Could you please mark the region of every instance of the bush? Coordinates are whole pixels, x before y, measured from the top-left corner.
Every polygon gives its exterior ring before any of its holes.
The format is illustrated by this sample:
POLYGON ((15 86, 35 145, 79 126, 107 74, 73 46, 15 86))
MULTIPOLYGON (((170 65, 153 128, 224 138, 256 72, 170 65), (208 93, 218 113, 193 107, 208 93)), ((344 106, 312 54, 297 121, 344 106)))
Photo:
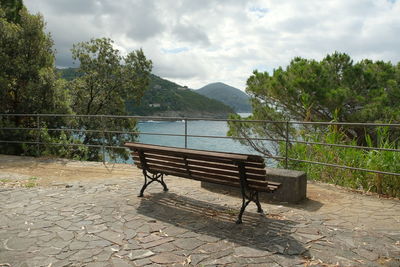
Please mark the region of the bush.
MULTIPOLYGON (((299 143, 294 143, 290 147, 287 155, 291 158, 320 162, 374 170, 387 172, 400 173, 400 152, 392 151, 385 151, 373 149, 362 149, 326 146, 315 144, 311 145, 299 143)), ((369 172, 346 169, 294 161, 289 161, 289 168, 305 171, 310 179, 352 188, 386 195, 396 197, 400 197, 400 176, 380 174, 369 172)), ((334 126, 330 128, 327 132, 320 132, 311 136, 307 136, 303 134, 300 138, 305 141, 318 142, 332 144, 344 144, 356 146, 357 144, 355 140, 350 140, 342 131, 334 126)), ((377 144, 373 144, 372 138, 366 133, 366 142, 368 147, 374 147, 392 149, 400 149, 398 142, 394 141, 390 141, 388 128, 377 128, 376 132, 377 138, 377 144)), ((281 151, 284 156, 285 143, 280 146, 281 151)))

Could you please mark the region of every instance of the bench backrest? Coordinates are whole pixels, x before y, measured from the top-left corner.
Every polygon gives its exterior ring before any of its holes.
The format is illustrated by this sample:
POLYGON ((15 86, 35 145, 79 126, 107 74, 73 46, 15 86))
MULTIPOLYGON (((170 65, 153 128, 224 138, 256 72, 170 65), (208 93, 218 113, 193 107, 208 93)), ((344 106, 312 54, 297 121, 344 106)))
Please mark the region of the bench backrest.
POLYGON ((202 181, 226 185, 240 187, 240 174, 239 165, 244 166, 244 173, 249 187, 258 191, 269 191, 273 185, 269 184, 266 180, 266 172, 263 158, 259 156, 233 153, 225 153, 201 150, 188 149, 135 143, 127 143, 124 145, 132 150, 133 160, 138 167, 152 173, 162 173, 168 175, 172 175, 202 181))

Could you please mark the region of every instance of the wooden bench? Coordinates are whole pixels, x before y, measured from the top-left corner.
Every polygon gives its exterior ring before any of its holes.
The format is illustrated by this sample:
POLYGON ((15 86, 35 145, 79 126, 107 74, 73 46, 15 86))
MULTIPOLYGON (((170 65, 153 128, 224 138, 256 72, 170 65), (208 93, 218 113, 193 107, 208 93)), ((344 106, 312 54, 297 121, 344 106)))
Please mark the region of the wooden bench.
POLYGON ((258 213, 263 213, 258 195, 259 192, 274 192, 281 184, 267 180, 264 162, 263 158, 259 156, 233 153, 225 153, 201 150, 187 149, 136 143, 126 143, 125 146, 129 148, 132 152, 134 162, 138 168, 142 169, 145 181, 139 195, 142 198, 144 191, 148 185, 154 182, 159 182, 163 187, 165 192, 169 190, 164 181, 164 175, 171 175, 200 181, 237 187, 241 189, 242 197, 242 206, 236 223, 242 223, 242 216, 248 204, 252 201, 257 205, 258 213))

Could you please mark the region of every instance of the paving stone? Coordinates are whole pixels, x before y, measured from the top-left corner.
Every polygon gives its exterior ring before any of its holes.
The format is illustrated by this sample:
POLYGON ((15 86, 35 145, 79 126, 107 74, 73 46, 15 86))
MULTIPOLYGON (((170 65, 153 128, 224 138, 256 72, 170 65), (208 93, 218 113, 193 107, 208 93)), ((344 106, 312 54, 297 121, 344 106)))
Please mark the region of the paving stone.
POLYGON ((163 237, 163 238, 156 240, 155 241, 146 243, 141 245, 142 247, 146 249, 148 248, 157 247, 163 244, 174 241, 174 238, 170 237, 163 237))
POLYGON ((106 230, 108 231, 99 232, 101 233, 96 233, 96 235, 111 242, 121 245, 123 244, 123 238, 124 238, 123 234, 110 231, 106 230))
POLYGON ((55 258, 62 260, 66 259, 72 255, 78 252, 76 251, 65 251, 67 252, 63 252, 56 255, 55 258))
POLYGON ((65 241, 68 241, 74 238, 74 233, 70 231, 61 231, 57 232, 57 235, 65 241))
POLYGON ((67 241, 65 241, 62 239, 58 237, 55 238, 47 242, 46 243, 47 246, 52 246, 63 249, 65 247, 69 245, 70 242, 71 244, 71 240, 67 241))
POLYGON ((131 229, 126 229, 124 230, 125 238, 125 239, 129 239, 127 240, 134 238, 136 235, 137 237, 137 232, 131 229))
MULTIPOLYGON (((47 265, 56 266, 179 266, 207 266, 302 266, 306 265, 313 266, 362 266, 400 266, 400 229, 399 222, 400 206, 398 200, 381 199, 319 186, 318 191, 322 197, 316 198, 315 188, 311 188, 310 203, 295 205, 263 204, 264 209, 269 211, 269 217, 255 218, 256 206, 250 205, 244 216, 244 224, 236 225, 226 210, 239 210, 240 199, 203 190, 196 181, 168 177, 169 193, 162 193, 157 187, 149 188, 149 195, 144 198, 137 198, 135 188, 142 187, 142 175, 136 170, 137 179, 132 179, 130 175, 116 179, 109 177, 110 173, 105 174, 106 179, 95 179, 72 184, 71 188, 15 188, 4 190, 0 187, 0 201, 2 205, 0 212, 0 263, 6 262, 18 267, 47 265), (207 209, 223 214, 212 217, 203 217, 207 209)), ((0 154, 0 176, 3 166, 0 154)), ((96 166, 96 172, 102 168, 101 164, 96 166)))
POLYGON ((212 253, 212 252, 224 250, 229 248, 225 242, 220 241, 215 243, 210 243, 202 245, 196 249, 197 252, 204 253, 212 253))
POLYGON ((154 256, 150 258, 151 261, 158 264, 166 264, 181 263, 186 262, 184 261, 188 258, 180 256, 169 252, 164 252, 166 253, 161 253, 154 256))
POLYGON ((61 250, 60 248, 52 247, 46 247, 48 248, 44 248, 40 250, 40 253, 43 255, 53 255, 58 254, 62 251, 61 250))
POLYGON ((209 255, 210 258, 216 259, 228 256, 229 255, 233 254, 234 250, 233 246, 232 248, 229 248, 222 250, 211 253, 209 255))
POLYGON ((157 252, 166 252, 177 251, 175 250, 179 249, 170 242, 166 243, 152 247, 152 251, 157 252))
POLYGON ((88 244, 88 242, 74 241, 69 244, 69 248, 72 250, 78 250, 86 248, 88 244))
POLYGON ((135 266, 143 266, 147 265, 152 264, 152 261, 150 259, 146 258, 144 259, 142 259, 134 261, 135 266))
POLYGON ((191 264, 195 266, 196 266, 204 260, 210 257, 210 255, 208 254, 192 254, 191 256, 190 254, 191 264))
POLYGON ((119 258, 112 258, 111 260, 112 266, 117 267, 129 267, 134 266, 133 264, 129 263, 129 262, 119 258))
POLYGON ((354 252, 362 257, 363 257, 369 260, 370 261, 376 261, 379 257, 379 255, 373 252, 362 248, 358 248, 358 249, 353 250, 354 252))
POLYGON ((89 263, 84 267, 108 267, 113 266, 110 263, 102 261, 97 261, 99 262, 93 262, 89 263))
MULTIPOLYGON (((142 246, 140 246, 138 242, 134 242, 132 243, 124 244, 123 247, 124 250, 134 250, 142 248, 142 246)), ((132 241, 134 241, 133 239, 132 241)))
POLYGON ((9 250, 26 250, 32 245, 36 242, 36 239, 30 238, 24 238, 14 237, 2 242, 4 242, 4 247, 9 250))
POLYGON ((269 255, 271 255, 271 252, 257 249, 249 247, 247 247, 241 246, 243 247, 238 247, 234 249, 234 256, 241 257, 245 257, 245 258, 249 257, 253 258, 254 257, 261 257, 269 255))
POLYGON ((181 238, 176 240, 172 243, 176 246, 182 249, 191 250, 192 250, 206 243, 195 238, 181 238))
POLYGON ((146 250, 138 249, 139 250, 134 250, 129 253, 128 256, 131 260, 136 260, 149 257, 155 254, 150 250, 146 250))
POLYGON ((110 258, 114 253, 112 250, 108 249, 103 249, 103 251, 102 251, 98 254, 92 257, 96 261, 108 261, 110 258))
POLYGON ((233 263, 237 260, 232 256, 227 256, 220 258, 216 259, 212 259, 203 261, 200 263, 205 266, 212 265, 226 265, 232 263, 233 263))
POLYGON ((210 243, 216 242, 220 240, 221 239, 213 236, 205 235, 202 235, 195 237, 200 240, 205 242, 210 243))
POLYGON ((101 232, 107 229, 107 226, 104 224, 100 224, 98 225, 86 225, 85 228, 87 232, 87 233, 92 234, 96 233, 101 232))
POLYGON ((97 240, 89 241, 87 243, 87 248, 106 247, 111 245, 114 244, 109 241, 102 239, 101 240, 97 240))
POLYGON ((155 234, 151 234, 147 236, 142 238, 138 238, 138 240, 142 243, 146 243, 158 240, 162 238, 161 236, 155 234))
POLYGON ((100 253, 101 253, 102 249, 96 248, 94 249, 88 249, 80 250, 76 253, 69 257, 70 260, 82 261, 88 259, 89 259, 94 256, 100 253))

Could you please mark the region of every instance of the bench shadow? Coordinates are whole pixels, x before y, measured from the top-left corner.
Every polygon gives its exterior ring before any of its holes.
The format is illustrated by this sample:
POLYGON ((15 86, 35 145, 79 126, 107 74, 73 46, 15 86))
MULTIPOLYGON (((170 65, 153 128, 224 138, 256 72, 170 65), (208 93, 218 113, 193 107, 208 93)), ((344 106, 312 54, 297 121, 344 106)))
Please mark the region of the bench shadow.
MULTIPOLYGON (((260 192, 259 195, 261 204, 265 203, 268 204, 278 205, 311 212, 317 211, 322 208, 324 204, 316 200, 311 199, 307 198, 297 203, 278 202, 278 201, 272 199, 268 193, 260 192)), ((240 189, 236 188, 230 188, 224 187, 217 185, 213 185, 212 187, 208 186, 202 189, 215 193, 226 195, 237 198, 241 200, 242 196, 241 195, 240 189)))
POLYGON ((290 255, 298 255, 308 253, 304 245, 290 235, 295 232, 296 222, 282 218, 278 215, 261 216, 260 214, 250 212, 246 210, 243 216, 243 224, 235 224, 239 209, 234 210, 220 205, 198 200, 168 192, 169 193, 155 193, 142 199, 137 210, 139 214, 189 230, 198 234, 204 234, 235 243, 239 245, 289 256, 290 255))

